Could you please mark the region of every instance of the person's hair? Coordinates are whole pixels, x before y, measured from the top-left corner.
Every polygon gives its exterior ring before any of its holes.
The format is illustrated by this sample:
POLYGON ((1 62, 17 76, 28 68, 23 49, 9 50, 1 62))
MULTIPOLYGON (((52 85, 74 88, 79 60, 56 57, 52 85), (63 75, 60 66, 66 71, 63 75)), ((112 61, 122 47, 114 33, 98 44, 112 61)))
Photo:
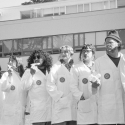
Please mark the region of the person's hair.
POLYGON ((43 63, 37 67, 45 74, 46 74, 46 70, 49 72, 52 66, 52 58, 49 53, 45 52, 41 50, 36 50, 32 52, 32 53, 27 60, 28 63, 27 68, 31 68, 31 64, 35 63, 34 62, 36 52, 40 57, 41 58, 43 59, 43 63))
POLYGON ((15 61, 16 63, 16 67, 18 74, 19 72, 19 74, 21 78, 24 72, 24 69, 23 64, 19 64, 18 60, 17 60, 16 56, 12 55, 11 57, 10 55, 9 62, 12 61, 12 62, 15 61))
POLYGON ((71 56, 73 56, 74 52, 72 47, 68 45, 64 45, 60 47, 60 54, 62 50, 68 50, 69 51, 71 56))
POLYGON ((79 56, 79 60, 82 61, 81 56, 83 52, 83 50, 87 50, 88 49, 92 51, 93 55, 95 55, 95 47, 91 44, 84 44, 80 52, 79 56))

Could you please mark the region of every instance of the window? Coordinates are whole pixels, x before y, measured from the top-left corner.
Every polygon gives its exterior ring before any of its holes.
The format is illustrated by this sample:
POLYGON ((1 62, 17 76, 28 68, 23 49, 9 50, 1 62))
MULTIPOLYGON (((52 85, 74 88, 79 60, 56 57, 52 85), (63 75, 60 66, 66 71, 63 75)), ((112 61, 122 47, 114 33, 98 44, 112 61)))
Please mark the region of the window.
POLYGON ((104 45, 106 36, 107 36, 107 32, 96 32, 96 45, 104 45))
POLYGON ((63 45, 68 45, 73 46, 73 35, 60 35, 56 36, 53 36, 53 48, 59 48, 63 45))
POLYGON ((59 7, 55 7, 54 9, 54 13, 55 17, 57 15, 59 15, 59 7))
POLYGON ((110 6, 111 10, 112 8, 116 8, 116 0, 110 0, 110 6))
POLYGON ((52 37, 48 37, 48 44, 47 48, 50 49, 52 48, 52 37))
POLYGON ((66 14, 77 13, 77 5, 73 5, 71 6, 66 6, 66 14))
POLYGON ((27 19, 31 18, 31 15, 32 11, 30 10, 28 11, 21 11, 21 19, 27 19))
POLYGON ((65 7, 60 7, 60 15, 64 15, 65 13, 65 7))
POLYGON ((0 52, 4 51, 3 50, 3 44, 1 40, 0 42, 0 52))
POLYGON ((84 4, 84 12, 90 11, 89 6, 89 4, 84 4))
POLYGON ((18 51, 22 51, 22 40, 20 39, 15 39, 17 40, 13 40, 13 51, 16 52, 18 51))
POLYGON ((23 51, 31 51, 35 49, 35 43, 34 38, 26 38, 28 39, 23 39, 23 51))
POLYGON ((85 42, 86 44, 90 44, 95 45, 95 33, 85 33, 85 42))
POLYGON ((83 4, 79 4, 78 7, 78 12, 83 12, 83 4))
POLYGON ((12 52, 12 41, 14 40, 5 40, 7 41, 3 41, 4 52, 12 52))
POLYGON ((104 9, 109 9, 109 5, 108 1, 104 1, 104 9))
POLYGON ((124 45, 125 47, 125 29, 121 29, 123 30, 119 30, 119 35, 122 41, 122 42, 124 45))
POLYGON ((42 47, 42 38, 34 38, 34 45, 33 49, 36 50, 43 48, 42 47))
POLYGON ((42 16, 42 10, 41 9, 37 9, 37 18, 43 17, 42 16))
POLYGON ((45 36, 42 40, 43 45, 43 49, 47 49, 47 38, 45 36))
POLYGON ((94 2, 96 3, 92 3, 91 6, 91 11, 99 10, 103 10, 104 8, 104 2, 94 2))
POLYGON ((43 15, 44 17, 49 16, 53 16, 53 8, 46 8, 48 9, 43 9, 43 15))
POLYGON ((125 0, 117 0, 117 6, 118 8, 122 8, 125 7, 125 0))
POLYGON ((74 46, 79 46, 79 43, 78 34, 75 34, 74 37, 74 46))
POLYGON ((84 34, 79 34, 79 36, 80 46, 83 46, 84 42, 84 34))
POLYGON ((8 56, 12 54, 13 49, 12 48, 12 44, 13 40, 6 40, 4 41, 3 42, 3 46, 4 52, 4 56, 8 56))

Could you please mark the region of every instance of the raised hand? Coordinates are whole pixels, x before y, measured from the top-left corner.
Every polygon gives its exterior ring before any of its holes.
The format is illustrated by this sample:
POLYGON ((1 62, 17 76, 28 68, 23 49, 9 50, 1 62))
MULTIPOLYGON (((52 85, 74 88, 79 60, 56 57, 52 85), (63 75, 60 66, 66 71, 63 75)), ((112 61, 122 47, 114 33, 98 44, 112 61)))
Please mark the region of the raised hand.
POLYGON ((30 68, 30 72, 32 76, 33 75, 36 73, 36 70, 32 68, 30 68))

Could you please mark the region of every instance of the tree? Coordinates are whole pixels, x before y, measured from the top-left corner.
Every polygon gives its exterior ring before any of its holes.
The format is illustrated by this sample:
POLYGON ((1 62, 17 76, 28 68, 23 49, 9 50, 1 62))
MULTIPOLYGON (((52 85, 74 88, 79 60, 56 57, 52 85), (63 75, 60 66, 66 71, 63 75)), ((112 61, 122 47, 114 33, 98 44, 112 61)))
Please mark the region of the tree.
POLYGON ((42 3, 49 2, 58 1, 56 0, 29 0, 31 1, 22 3, 22 5, 26 5, 33 4, 42 3))

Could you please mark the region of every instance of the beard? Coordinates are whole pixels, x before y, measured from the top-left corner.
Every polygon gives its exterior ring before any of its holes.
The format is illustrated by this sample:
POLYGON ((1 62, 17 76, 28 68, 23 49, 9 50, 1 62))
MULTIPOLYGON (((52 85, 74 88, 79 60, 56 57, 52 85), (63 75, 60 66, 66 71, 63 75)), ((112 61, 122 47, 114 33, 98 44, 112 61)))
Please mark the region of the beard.
POLYGON ((111 48, 107 47, 106 50, 107 52, 114 53, 115 51, 116 49, 117 51, 117 47, 112 48, 111 46, 111 48))

